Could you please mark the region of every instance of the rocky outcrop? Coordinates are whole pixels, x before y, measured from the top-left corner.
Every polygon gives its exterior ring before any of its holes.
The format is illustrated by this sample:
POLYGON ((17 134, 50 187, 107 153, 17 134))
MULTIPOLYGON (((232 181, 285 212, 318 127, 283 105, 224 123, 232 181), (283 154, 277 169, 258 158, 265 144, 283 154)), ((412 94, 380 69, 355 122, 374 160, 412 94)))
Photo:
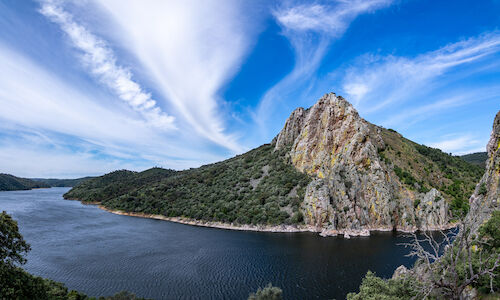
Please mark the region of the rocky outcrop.
POLYGON ((488 159, 486 162, 486 170, 482 178, 476 187, 474 193, 469 200, 471 209, 467 217, 472 220, 472 223, 476 229, 490 216, 492 211, 500 209, 500 111, 496 114, 491 135, 487 148, 488 159))
POLYGON ((383 161, 377 153, 386 147, 381 134, 382 129, 362 119, 352 105, 343 98, 332 93, 325 95, 313 106, 307 110, 300 108, 294 111, 286 122, 285 126, 274 141, 276 150, 287 149, 291 163, 300 171, 310 175, 313 179, 307 188, 302 206, 305 223, 315 227, 325 235, 343 234, 347 236, 356 235, 369 235, 370 230, 390 230, 413 231, 419 229, 439 229, 449 227, 450 216, 448 212, 448 203, 444 200, 439 191, 433 188, 426 192, 419 192, 404 185, 396 175, 392 166, 383 161))

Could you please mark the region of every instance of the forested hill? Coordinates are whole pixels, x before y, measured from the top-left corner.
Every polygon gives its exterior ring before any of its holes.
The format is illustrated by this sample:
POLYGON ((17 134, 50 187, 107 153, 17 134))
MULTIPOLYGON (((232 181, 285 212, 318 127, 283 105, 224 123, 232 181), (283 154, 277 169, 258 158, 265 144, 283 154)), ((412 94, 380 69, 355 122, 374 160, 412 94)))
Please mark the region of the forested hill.
POLYGON ((293 112, 280 133, 272 142, 227 160, 193 169, 177 171, 154 168, 140 173, 123 170, 85 181, 65 194, 65 198, 100 203, 110 209, 193 219, 204 221, 254 225, 305 224, 325 234, 366 234, 366 230, 414 230, 418 228, 443 228, 468 211, 468 199, 484 171, 479 167, 435 149, 423 146, 406 139, 396 132, 366 122, 344 98, 331 93, 321 98, 316 104, 307 110, 300 108, 293 112))
POLYGON ((35 188, 47 188, 51 186, 43 182, 39 182, 24 178, 17 177, 9 174, 0 174, 0 191, 26 190, 29 190, 35 188))
POLYGON ((73 187, 89 179, 90 179, 95 177, 81 177, 83 178, 69 179, 65 179, 45 178, 30 178, 30 180, 43 183, 51 187, 73 187))
POLYGON ((473 153, 460 156, 461 158, 469 163, 480 166, 480 168, 481 166, 484 170, 486 161, 488 159, 487 152, 476 152, 478 153, 473 153))
POLYGON ((35 188, 65 187, 73 187, 93 177, 86 177, 74 179, 56 179, 34 178, 24 178, 18 177, 8 174, 0 174, 0 191, 27 190, 35 188))
POLYGON ((176 171, 154 168, 139 173, 123 170, 110 173, 85 182, 66 193, 65 198, 91 202, 98 201, 108 208, 128 211, 158 214, 173 217, 182 216, 207 221, 235 222, 242 224, 269 224, 298 223, 302 221, 302 215, 299 211, 299 206, 304 196, 305 188, 309 182, 308 176, 297 171, 291 164, 287 163, 283 152, 273 151, 273 145, 267 144, 231 159, 217 163, 183 171, 176 171))

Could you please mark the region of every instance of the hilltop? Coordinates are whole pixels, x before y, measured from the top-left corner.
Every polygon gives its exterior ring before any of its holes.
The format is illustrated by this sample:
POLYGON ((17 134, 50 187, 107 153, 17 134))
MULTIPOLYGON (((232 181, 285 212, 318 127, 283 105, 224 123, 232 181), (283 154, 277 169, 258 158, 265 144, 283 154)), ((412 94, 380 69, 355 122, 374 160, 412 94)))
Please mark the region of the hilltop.
POLYGON ((307 230, 319 232, 325 235, 368 235, 370 230, 392 230, 413 231, 419 229, 433 229, 448 228, 468 211, 468 200, 483 172, 481 168, 435 149, 410 141, 397 132, 374 125, 361 118, 352 105, 340 96, 329 93, 308 109, 298 108, 291 114, 282 130, 271 143, 224 161, 184 171, 177 171, 154 168, 143 172, 117 171, 82 183, 65 194, 65 198, 100 203, 106 209, 146 216, 152 214, 175 220, 194 221, 208 225, 217 223, 238 226, 247 225, 255 229, 271 226, 282 226, 283 231, 294 230, 307 230))

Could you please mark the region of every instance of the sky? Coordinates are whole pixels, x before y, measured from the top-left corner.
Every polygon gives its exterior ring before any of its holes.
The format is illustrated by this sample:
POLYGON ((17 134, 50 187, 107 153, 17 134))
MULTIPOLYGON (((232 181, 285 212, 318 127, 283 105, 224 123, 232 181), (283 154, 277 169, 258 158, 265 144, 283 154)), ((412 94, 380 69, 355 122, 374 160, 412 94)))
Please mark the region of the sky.
POLYGON ((334 92, 351 102, 363 118, 375 124, 396 130, 411 140, 457 155, 485 150, 491 131, 493 119, 500 107, 500 1, 385 0, 276 1, 260 0, 146 0, 44 0, 34 1, 0 0, 0 172, 26 177, 72 178, 102 174, 119 169, 142 170, 156 166, 181 170, 226 159, 271 141, 280 131, 291 112, 298 107, 310 107, 324 94, 334 92))

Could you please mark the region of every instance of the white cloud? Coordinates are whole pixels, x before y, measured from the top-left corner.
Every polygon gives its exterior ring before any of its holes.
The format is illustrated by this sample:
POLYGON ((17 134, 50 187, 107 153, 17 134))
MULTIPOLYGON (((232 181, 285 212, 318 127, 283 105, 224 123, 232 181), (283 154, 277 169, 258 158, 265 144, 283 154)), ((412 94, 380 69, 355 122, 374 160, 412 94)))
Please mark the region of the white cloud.
POLYGON ((476 88, 467 92, 456 95, 446 97, 436 101, 432 101, 427 104, 421 104, 417 103, 416 105, 393 114, 389 114, 389 117, 381 121, 380 125, 387 127, 392 127, 394 126, 400 129, 409 127, 416 123, 427 119, 458 107, 460 107, 483 101, 488 101, 500 98, 500 86, 496 87, 476 88))
MULTIPOLYGON (((266 126, 266 121, 273 113, 276 105, 292 94, 307 95, 312 84, 315 80, 315 74, 332 41, 343 35, 353 20, 361 14, 369 13, 390 5, 393 0, 355 0, 351 1, 340 0, 328 2, 326 4, 310 3, 291 4, 287 2, 272 13, 282 29, 284 34, 289 40, 294 50, 295 56, 295 65, 293 70, 283 79, 269 90, 261 100, 255 118, 262 128, 266 126)), ((362 87, 354 87, 358 92, 362 92, 362 87)))
POLYGON ((478 61, 482 58, 500 51, 500 35, 496 33, 490 33, 445 46, 440 49, 420 55, 414 58, 398 57, 393 56, 379 57, 367 55, 356 65, 348 69, 343 84, 343 89, 348 99, 361 105, 361 109, 367 112, 377 111, 395 102, 400 103, 412 98, 417 94, 430 90, 435 83, 435 79, 445 74, 453 68, 478 61))
POLYGON ((470 135, 462 135, 464 136, 459 136, 427 144, 434 148, 438 148, 447 153, 452 153, 456 155, 459 155, 476 152, 485 151, 485 146, 486 142, 477 140, 474 136, 470 135))
POLYGON ((256 32, 255 27, 259 22, 255 19, 250 21, 251 11, 240 1, 221 1, 217 0, 197 1, 192 0, 180 1, 148 1, 147 5, 139 1, 106 0, 108 1, 96 1, 96 5, 104 9, 120 32, 112 32, 121 39, 122 46, 135 55, 144 67, 147 73, 163 95, 179 113, 178 117, 183 117, 197 133, 214 142, 237 152, 242 150, 234 135, 227 133, 224 117, 220 112, 218 92, 237 70, 252 43, 256 32))
POLYGON ((390 4, 393 0, 355 0, 349 1, 343 0, 341 1, 333 1, 328 4, 324 5, 316 3, 310 4, 301 4, 293 6, 285 6, 280 8, 274 12, 275 17, 285 30, 298 31, 296 32, 307 31, 320 31, 329 36, 337 36, 343 34, 352 20, 360 14, 370 12, 390 4))
POLYGON ((41 5, 40 12, 52 21, 58 24, 67 35, 76 49, 81 50, 81 59, 91 72, 119 96, 119 98, 126 102, 135 110, 141 113, 147 120, 151 124, 160 128, 169 129, 174 128, 174 118, 163 112, 157 104, 156 101, 151 98, 151 94, 145 92, 137 82, 133 81, 131 72, 117 64, 115 56, 113 52, 103 40, 98 38, 81 25, 74 21, 72 15, 67 12, 53 0, 44 0, 41 5))
MULTIPOLYGON (((44 161, 46 157, 56 153, 68 158, 74 154, 77 161, 85 154, 90 166, 95 166, 99 162, 106 166, 106 171, 134 165, 125 163, 119 168, 119 163, 128 159, 138 161, 134 169, 140 168, 144 165, 160 165, 173 168, 184 168, 198 166, 202 163, 217 161, 223 158, 208 151, 188 134, 179 135, 177 131, 168 132, 151 126, 135 112, 125 110, 109 106, 110 99, 99 97, 86 90, 82 91, 30 60, 0 43, 0 128, 0 140, 3 156, 0 156, 0 165, 5 172, 20 173, 30 172, 31 176, 39 176, 34 168, 23 169, 24 164, 20 162, 29 158, 34 160, 37 152, 40 164, 49 167, 44 161), (109 158, 105 160, 94 157, 95 163, 90 163, 92 156, 88 154, 96 150, 109 158), (18 167, 14 169, 16 160, 7 155, 7 148, 11 154, 18 152, 18 167), (6 139, 5 134, 17 137, 14 139, 6 139), (30 153, 20 150, 32 147, 30 153), (5 167, 12 166, 11 170, 5 167)), ((63 164, 61 159, 61 163, 52 165, 47 171, 56 174, 58 170, 66 174, 74 164, 63 164)), ((91 168, 80 166, 73 172, 88 172, 91 168)), ((104 168, 96 168, 93 175, 104 168)))

